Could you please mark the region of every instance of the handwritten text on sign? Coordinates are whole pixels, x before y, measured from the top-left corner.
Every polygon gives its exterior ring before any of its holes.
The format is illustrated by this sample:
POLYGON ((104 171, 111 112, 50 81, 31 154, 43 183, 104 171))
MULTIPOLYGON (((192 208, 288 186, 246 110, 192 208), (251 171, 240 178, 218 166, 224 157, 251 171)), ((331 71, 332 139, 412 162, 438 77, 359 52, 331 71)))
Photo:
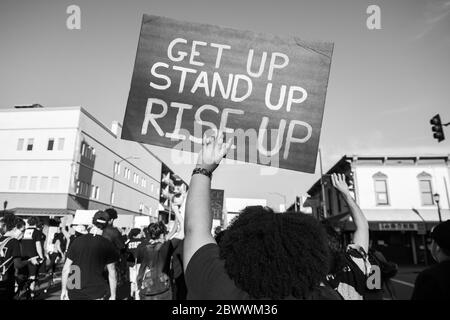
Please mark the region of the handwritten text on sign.
POLYGON ((314 172, 333 45, 329 43, 306 42, 294 39, 234 30, 215 26, 187 23, 161 17, 144 15, 137 54, 122 134, 122 138, 172 148, 188 144, 200 145, 203 132, 208 129, 219 129, 229 137, 234 136, 237 149, 232 151, 229 157, 239 160, 307 172, 314 172))

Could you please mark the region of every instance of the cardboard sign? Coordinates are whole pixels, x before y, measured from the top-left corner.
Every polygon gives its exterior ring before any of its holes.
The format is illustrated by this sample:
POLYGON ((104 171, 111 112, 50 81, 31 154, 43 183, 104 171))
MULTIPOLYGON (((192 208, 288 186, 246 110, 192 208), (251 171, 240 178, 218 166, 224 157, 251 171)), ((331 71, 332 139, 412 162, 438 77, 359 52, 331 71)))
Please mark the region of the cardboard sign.
POLYGON ((223 208, 224 196, 224 190, 215 189, 211 189, 210 193, 210 197, 211 209, 213 215, 213 219, 223 220, 222 219, 223 208))
POLYGON ((231 150, 227 157, 242 161, 312 173, 315 167, 333 48, 333 43, 310 42, 291 37, 282 37, 201 24, 184 22, 157 16, 144 15, 122 132, 122 138, 149 144, 195 152, 201 144, 203 133, 209 129, 224 131, 228 138, 234 135, 235 148, 231 150))

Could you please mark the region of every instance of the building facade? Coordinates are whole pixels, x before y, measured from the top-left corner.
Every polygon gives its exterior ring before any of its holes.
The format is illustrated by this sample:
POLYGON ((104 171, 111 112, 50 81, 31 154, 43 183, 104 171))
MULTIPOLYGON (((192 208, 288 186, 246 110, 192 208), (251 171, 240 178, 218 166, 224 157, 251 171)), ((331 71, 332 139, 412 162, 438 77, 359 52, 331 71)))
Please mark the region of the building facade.
POLYGON ((19 215, 61 216, 73 214, 77 210, 105 209, 112 206, 119 212, 118 222, 128 220, 137 215, 147 215, 158 219, 159 214, 162 162, 143 144, 119 139, 121 125, 115 121, 109 129, 80 106, 59 108, 17 108, 0 110, 0 141, 2 148, 0 154, 0 202, 7 202, 7 208, 19 215))
POLYGON ((306 204, 312 207, 313 214, 320 219, 328 219, 345 232, 349 233, 354 231, 354 225, 349 216, 348 206, 331 183, 330 174, 335 173, 341 173, 345 174, 353 196, 369 222, 371 238, 378 247, 389 259, 402 264, 414 264, 431 262, 426 249, 426 239, 432 227, 442 221, 450 219, 449 170, 449 155, 439 156, 385 157, 344 156, 319 180, 308 190, 309 198, 306 204))

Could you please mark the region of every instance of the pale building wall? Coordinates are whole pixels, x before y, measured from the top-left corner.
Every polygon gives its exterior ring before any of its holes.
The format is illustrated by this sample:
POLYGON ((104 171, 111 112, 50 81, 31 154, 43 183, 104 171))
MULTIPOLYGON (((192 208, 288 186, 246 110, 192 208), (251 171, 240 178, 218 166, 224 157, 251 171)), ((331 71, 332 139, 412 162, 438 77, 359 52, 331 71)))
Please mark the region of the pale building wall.
POLYGON ((433 165, 401 166, 355 166, 357 182, 357 191, 359 204, 362 209, 409 209, 413 208, 418 209, 431 209, 436 208, 436 205, 422 205, 421 196, 419 186, 419 180, 417 176, 423 172, 430 174, 432 176, 431 181, 433 193, 439 193, 441 198, 440 203, 442 209, 449 209, 447 198, 447 194, 444 183, 444 177, 449 182, 448 168, 444 165, 437 166, 433 165), (373 175, 379 172, 388 176, 387 181, 389 201, 389 205, 376 205, 375 189, 373 175))

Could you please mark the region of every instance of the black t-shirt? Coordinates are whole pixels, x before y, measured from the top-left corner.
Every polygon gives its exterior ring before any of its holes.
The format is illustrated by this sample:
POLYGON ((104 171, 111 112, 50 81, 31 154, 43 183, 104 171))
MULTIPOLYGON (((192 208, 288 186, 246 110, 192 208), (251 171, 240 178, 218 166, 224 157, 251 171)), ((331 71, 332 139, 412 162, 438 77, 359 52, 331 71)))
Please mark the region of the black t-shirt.
POLYGON ((41 242, 42 243, 44 236, 44 234, 39 230, 35 228, 27 228, 24 233, 23 239, 21 240, 23 253, 24 257, 29 258, 33 257, 38 256, 38 253, 36 248, 36 244, 37 242, 41 242))
POLYGON ((411 300, 450 300, 450 260, 447 260, 440 263, 431 267, 426 269, 419 274, 416 279, 414 291, 411 300))
POLYGON ((52 244, 55 244, 58 239, 60 242, 60 247, 62 252, 65 252, 67 243, 67 241, 63 233, 59 232, 60 233, 55 233, 53 239, 52 244))
POLYGON ((249 295, 237 287, 235 283, 228 275, 225 269, 225 261, 219 258, 219 248, 217 244, 211 243, 203 246, 194 253, 188 264, 185 274, 185 279, 188 291, 187 300, 249 300, 249 295))
POLYGON ((179 278, 182 274, 183 276, 183 242, 185 241, 176 238, 171 240, 174 251, 172 255, 172 264, 173 274, 174 278, 179 278))
MULTIPOLYGON (((8 238, 10 239, 3 247, 2 254, 0 260, 0 265, 2 265, 6 262, 5 266, 7 270, 6 273, 5 281, 0 282, 0 286, 6 286, 14 284, 14 275, 15 271, 14 266, 14 258, 21 258, 21 251, 20 242, 16 239, 2 236, 0 239, 0 243, 4 243, 8 238)), ((3 272, 3 267, 2 270, 3 272)))
POLYGON ((143 242, 143 239, 132 239, 127 243, 126 247, 128 254, 128 259, 127 261, 131 262, 135 262, 135 259, 137 259, 137 249, 139 245, 143 242))
POLYGON ((77 237, 69 248, 67 256, 80 270, 81 281, 81 289, 69 289, 69 298, 74 300, 83 299, 98 299, 103 297, 108 294, 108 284, 102 274, 107 265, 118 261, 118 252, 111 242, 101 236, 96 236, 88 234, 77 237))

